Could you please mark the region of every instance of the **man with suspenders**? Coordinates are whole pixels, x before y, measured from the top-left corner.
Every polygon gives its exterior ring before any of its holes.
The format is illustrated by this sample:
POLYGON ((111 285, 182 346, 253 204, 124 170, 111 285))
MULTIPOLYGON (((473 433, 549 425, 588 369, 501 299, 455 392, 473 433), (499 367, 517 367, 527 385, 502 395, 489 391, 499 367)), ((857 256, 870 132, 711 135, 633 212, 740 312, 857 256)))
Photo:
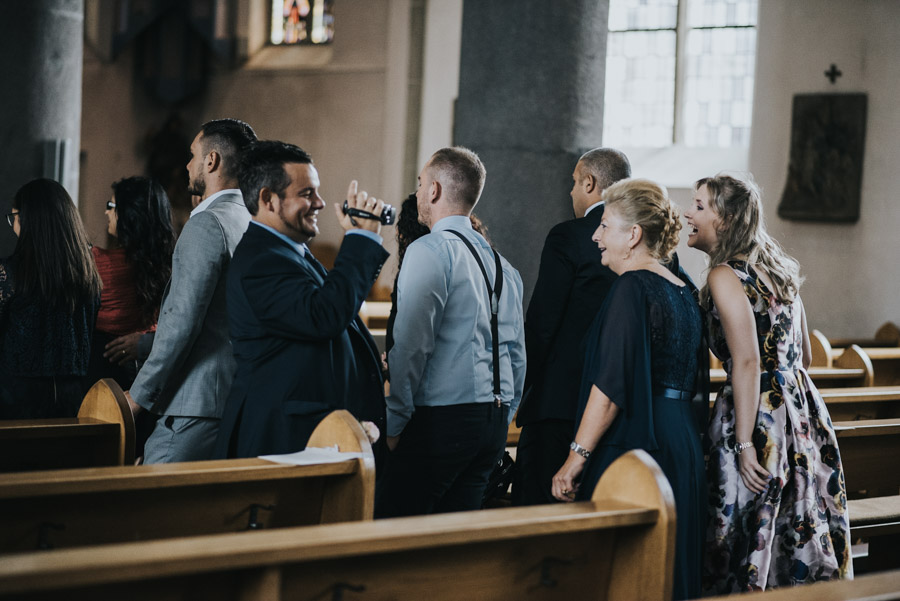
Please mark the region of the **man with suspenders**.
POLYGON ((394 327, 395 343, 387 359, 391 372, 391 393, 387 400, 387 444, 391 450, 376 501, 376 516, 385 517, 479 509, 488 478, 505 445, 508 424, 521 399, 525 372, 525 358, 522 277, 472 228, 469 217, 484 187, 485 169, 477 155, 467 149, 455 147, 438 150, 421 171, 416 195, 420 221, 432 231, 408 247, 398 282, 398 312, 394 327))

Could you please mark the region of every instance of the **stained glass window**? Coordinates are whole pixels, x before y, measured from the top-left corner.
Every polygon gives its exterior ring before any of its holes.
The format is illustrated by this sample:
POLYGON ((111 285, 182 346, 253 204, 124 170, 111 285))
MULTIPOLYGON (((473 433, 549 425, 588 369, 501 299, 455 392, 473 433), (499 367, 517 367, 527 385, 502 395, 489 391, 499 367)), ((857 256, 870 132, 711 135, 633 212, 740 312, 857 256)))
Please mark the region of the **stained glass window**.
POLYGON ((334 31, 333 0, 272 0, 271 31, 270 42, 275 45, 322 44, 330 43, 333 39, 334 31))
POLYGON ((746 147, 749 143, 756 41, 757 0, 610 0, 604 120, 604 144, 610 146, 639 147, 659 147, 680 144, 690 147, 746 147))

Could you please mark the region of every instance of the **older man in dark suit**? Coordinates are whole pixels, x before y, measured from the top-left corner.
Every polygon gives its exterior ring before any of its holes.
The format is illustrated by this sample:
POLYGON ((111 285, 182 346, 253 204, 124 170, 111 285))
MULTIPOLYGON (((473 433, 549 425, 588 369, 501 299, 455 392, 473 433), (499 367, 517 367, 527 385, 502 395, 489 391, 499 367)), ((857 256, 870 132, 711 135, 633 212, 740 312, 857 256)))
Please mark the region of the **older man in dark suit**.
MULTIPOLYGON (((388 255, 381 245, 380 221, 344 215, 336 203, 336 214, 346 233, 332 272, 326 272, 306 247, 306 242, 318 233, 317 216, 324 203, 319 194, 319 178, 310 156, 300 148, 280 142, 265 141, 249 147, 241 161, 240 181, 245 203, 254 218, 236 250, 229 270, 227 291, 229 321, 237 373, 227 401, 216 449, 215 457, 244 457, 303 450, 314 427, 333 409, 349 409, 358 419, 369 420, 383 428, 385 411, 380 363, 374 342, 357 314, 388 255)), ((352 181, 347 197, 349 206, 380 216, 384 203, 359 191, 352 181)))
POLYGON ((591 239, 603 215, 602 192, 606 187, 631 175, 630 165, 624 153, 608 148, 598 148, 587 152, 579 160, 573 173, 572 203, 576 218, 556 225, 547 236, 542 253, 539 274, 526 315, 525 328, 527 367, 525 394, 517 415, 517 423, 522 429, 517 451, 517 463, 513 491, 513 503, 525 505, 555 502, 550 492, 552 477, 565 460, 574 436, 574 424, 584 357, 582 339, 603 302, 616 276, 600 262, 601 252, 591 239))

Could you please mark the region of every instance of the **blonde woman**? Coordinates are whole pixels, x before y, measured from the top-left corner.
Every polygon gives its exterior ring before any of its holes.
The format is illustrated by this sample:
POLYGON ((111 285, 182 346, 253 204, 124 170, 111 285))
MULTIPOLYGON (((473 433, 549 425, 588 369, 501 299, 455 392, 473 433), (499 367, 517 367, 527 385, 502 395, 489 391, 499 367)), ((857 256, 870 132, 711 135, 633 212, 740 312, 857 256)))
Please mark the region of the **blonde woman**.
POLYGON ((624 180, 609 187, 602 195, 606 205, 601 223, 593 237, 602 252, 601 261, 619 276, 585 339, 587 349, 575 435, 567 460, 552 480, 552 494, 559 500, 587 499, 608 464, 632 448, 647 450, 660 465, 672 487, 678 514, 675 558, 674 599, 699 597, 703 536, 707 514, 703 456, 691 403, 698 380, 696 376, 700 354, 705 352, 701 342, 702 324, 699 309, 688 285, 662 264, 671 258, 678 243, 681 226, 679 211, 669 200, 664 189, 649 180, 624 180))
POLYGON ((798 293, 801 282, 798 265, 765 231, 759 191, 753 183, 721 175, 697 181, 692 209, 686 212, 690 246, 708 253, 712 267, 700 299, 708 314, 710 348, 722 361, 728 377, 716 401, 709 432, 711 445, 707 475, 710 487, 710 517, 704 566, 704 589, 715 594, 764 589, 852 576, 845 484, 835 434, 825 404, 806 372, 811 356, 803 306, 798 293))

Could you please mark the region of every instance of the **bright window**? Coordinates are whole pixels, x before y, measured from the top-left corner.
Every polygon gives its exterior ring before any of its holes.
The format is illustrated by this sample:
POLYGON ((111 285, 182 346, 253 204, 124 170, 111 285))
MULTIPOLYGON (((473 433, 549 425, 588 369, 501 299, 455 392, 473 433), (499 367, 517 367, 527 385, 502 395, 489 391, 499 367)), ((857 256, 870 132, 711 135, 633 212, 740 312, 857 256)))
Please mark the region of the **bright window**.
POLYGON ((318 44, 326 44, 332 42, 334 33, 333 0, 272 0, 271 29, 270 42, 275 45, 318 44))
POLYGON ((658 148, 675 145, 689 147, 746 148, 749 143, 756 44, 757 0, 610 0, 604 119, 604 146, 658 148))

